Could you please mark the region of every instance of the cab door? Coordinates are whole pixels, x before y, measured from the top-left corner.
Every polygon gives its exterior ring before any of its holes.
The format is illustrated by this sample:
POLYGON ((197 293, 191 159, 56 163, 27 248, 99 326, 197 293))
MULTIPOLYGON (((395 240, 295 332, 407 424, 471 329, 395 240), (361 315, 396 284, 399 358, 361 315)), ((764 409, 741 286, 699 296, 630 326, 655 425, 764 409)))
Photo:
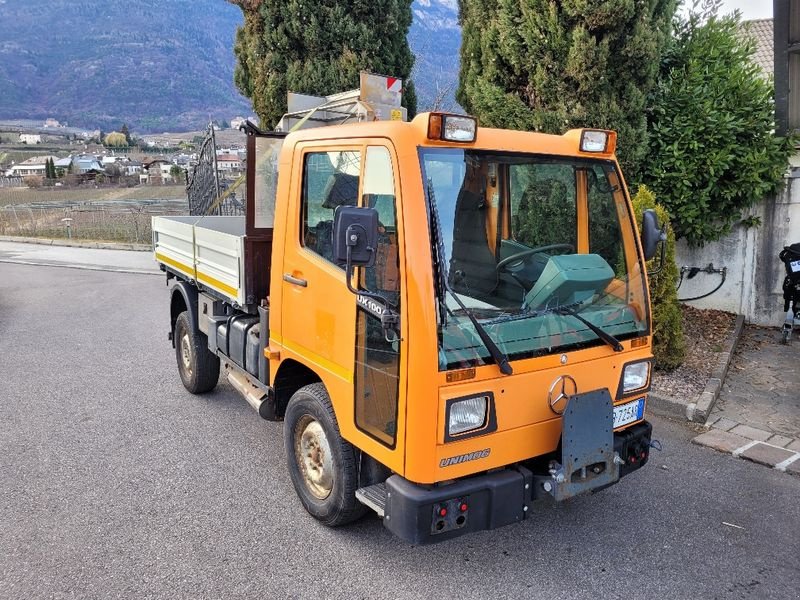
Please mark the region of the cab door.
MULTIPOLYGON (((353 389, 353 351, 355 335, 356 298, 347 290, 344 269, 334 264, 332 238, 334 211, 340 205, 356 206, 358 202, 363 152, 362 144, 341 145, 305 143, 298 145, 293 170, 300 175, 291 193, 293 209, 288 217, 282 273, 281 345, 297 360, 315 371, 323 380, 331 397, 337 415, 351 414, 353 389)), ((348 419, 339 418, 340 431, 348 438, 348 419)))
POLYGON ((281 345, 287 354, 313 369, 322 379, 330 395, 343 437, 391 469, 402 471, 402 448, 405 378, 400 375, 405 366, 405 344, 399 331, 387 338, 377 318, 357 306, 357 297, 347 289, 344 268, 334 264, 332 239, 334 212, 339 205, 368 206, 378 211, 380 225, 375 267, 356 269, 353 284, 385 298, 400 313, 402 309, 401 274, 402 231, 399 204, 396 160, 390 146, 366 140, 346 144, 336 143, 306 143, 299 147, 293 168, 301 177, 291 193, 296 203, 287 226, 281 286, 281 345))

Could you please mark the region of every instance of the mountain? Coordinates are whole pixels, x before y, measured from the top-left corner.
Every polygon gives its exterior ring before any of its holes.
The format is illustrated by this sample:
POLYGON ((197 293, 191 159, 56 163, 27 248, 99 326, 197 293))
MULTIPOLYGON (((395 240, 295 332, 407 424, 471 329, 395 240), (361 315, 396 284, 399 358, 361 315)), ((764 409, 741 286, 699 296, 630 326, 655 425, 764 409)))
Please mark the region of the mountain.
MULTIPOLYGON (((228 120, 237 114, 251 115, 250 101, 240 95, 233 84, 234 56, 232 49, 235 31, 242 21, 241 9, 221 0, 0 0, 0 119, 20 118, 37 119, 52 117, 75 126, 109 129, 119 128, 124 121, 138 132, 197 129, 211 118, 228 120)), ((422 109, 428 107, 442 89, 450 102, 457 77, 460 36, 457 20, 457 0, 415 0, 414 22, 408 38, 418 56, 414 74, 422 109)))
POLYGON ((453 96, 458 83, 459 55, 461 39, 461 32, 458 20, 458 0, 416 0, 412 7, 414 21, 409 32, 409 42, 416 59, 412 75, 414 79, 419 99, 418 106, 420 110, 436 109, 447 110, 459 109, 453 96))

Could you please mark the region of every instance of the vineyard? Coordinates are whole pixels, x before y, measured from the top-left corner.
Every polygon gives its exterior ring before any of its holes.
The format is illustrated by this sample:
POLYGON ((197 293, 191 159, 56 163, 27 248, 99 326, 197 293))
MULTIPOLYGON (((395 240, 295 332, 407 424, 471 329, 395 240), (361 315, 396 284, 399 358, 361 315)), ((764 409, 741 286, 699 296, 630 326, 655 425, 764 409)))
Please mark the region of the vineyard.
POLYGON ((188 213, 188 205, 183 186, 149 186, 140 188, 60 189, 47 190, 13 189, 0 189, 0 235, 52 238, 67 238, 135 243, 149 243, 151 239, 151 217, 157 215, 179 215, 188 213))

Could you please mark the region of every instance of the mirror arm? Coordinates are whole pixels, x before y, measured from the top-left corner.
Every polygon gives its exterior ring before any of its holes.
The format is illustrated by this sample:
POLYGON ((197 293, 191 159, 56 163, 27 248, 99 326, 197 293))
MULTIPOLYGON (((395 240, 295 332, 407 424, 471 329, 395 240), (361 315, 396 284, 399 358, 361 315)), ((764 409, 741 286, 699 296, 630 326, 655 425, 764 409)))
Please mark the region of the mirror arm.
POLYGON ((648 272, 648 276, 653 276, 659 274, 663 269, 665 264, 666 256, 667 235, 666 230, 666 225, 664 225, 660 232, 659 241, 661 245, 660 259, 658 268, 648 272))

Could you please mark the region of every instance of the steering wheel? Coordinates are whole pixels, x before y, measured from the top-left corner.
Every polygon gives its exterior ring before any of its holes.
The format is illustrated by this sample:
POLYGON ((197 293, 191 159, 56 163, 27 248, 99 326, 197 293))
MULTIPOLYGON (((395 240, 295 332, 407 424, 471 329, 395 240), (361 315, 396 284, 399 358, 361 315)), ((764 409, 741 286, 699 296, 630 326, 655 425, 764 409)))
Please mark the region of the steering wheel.
POLYGON ((497 272, 509 271, 508 266, 530 255, 542 252, 554 250, 567 250, 574 253, 574 246, 570 244, 563 243, 559 244, 552 244, 523 250, 503 259, 497 263, 496 268, 497 272))

